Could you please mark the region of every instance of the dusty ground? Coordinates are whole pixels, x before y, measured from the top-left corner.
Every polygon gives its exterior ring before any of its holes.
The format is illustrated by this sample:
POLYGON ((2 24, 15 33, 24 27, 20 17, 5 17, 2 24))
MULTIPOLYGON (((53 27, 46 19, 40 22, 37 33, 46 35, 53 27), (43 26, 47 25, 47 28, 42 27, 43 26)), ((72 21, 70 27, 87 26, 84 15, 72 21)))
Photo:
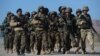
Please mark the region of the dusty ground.
MULTIPOLYGON (((100 42, 95 42, 95 49, 96 53, 94 54, 92 54, 88 51, 90 51, 90 47, 87 43, 87 51, 88 53, 84 55, 81 54, 81 51, 79 54, 75 54, 73 51, 75 50, 75 48, 71 49, 71 50, 70 54, 65 54, 57 53, 56 50, 53 54, 45 55, 39 55, 42 56, 100 56, 100 42)), ((0 42, 0 56, 17 56, 16 53, 10 54, 11 53, 7 54, 4 50, 3 43, 3 39, 1 37, 0 42)), ((32 53, 29 54, 25 53, 25 56, 36 56, 36 54, 33 55, 32 53)))

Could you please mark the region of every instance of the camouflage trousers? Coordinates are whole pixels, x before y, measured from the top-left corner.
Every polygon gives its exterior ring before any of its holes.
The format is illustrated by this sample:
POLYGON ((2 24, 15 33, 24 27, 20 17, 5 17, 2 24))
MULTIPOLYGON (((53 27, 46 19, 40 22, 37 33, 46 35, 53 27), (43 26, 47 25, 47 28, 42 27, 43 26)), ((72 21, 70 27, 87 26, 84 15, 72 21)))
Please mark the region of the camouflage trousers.
POLYGON ((6 40, 8 36, 6 36, 8 35, 3 33, 4 35, 3 34, 4 40, 3 38, 4 42, 4 48, 6 51, 7 47, 7 43, 6 45, 7 41, 8 40, 6 40))
POLYGON ((76 43, 75 47, 80 47, 80 40, 81 36, 80 29, 77 29, 76 33, 74 34, 76 34, 75 37, 76 43))
POLYGON ((31 41, 30 36, 30 34, 27 30, 25 34, 26 39, 26 43, 25 48, 26 52, 30 53, 31 49, 30 51, 30 39, 31 41))
POLYGON ((87 40, 88 40, 91 47, 91 50, 94 50, 94 37, 91 29, 81 29, 81 45, 83 52, 86 52, 86 42, 85 44, 87 38, 87 40))
POLYGON ((57 43, 59 41, 57 37, 58 36, 57 33, 59 32, 55 31, 50 31, 48 34, 48 39, 49 47, 50 51, 54 51, 54 48, 57 40, 57 43))
POLYGON ((58 48, 58 52, 61 52, 62 47, 63 49, 63 44, 64 40, 63 42, 64 32, 60 31, 59 30, 58 34, 55 35, 57 35, 56 40, 56 41, 59 45, 58 48))
POLYGON ((5 48, 8 49, 13 49, 13 47, 14 35, 12 32, 8 32, 10 33, 6 34, 5 39, 5 48))
POLYGON ((38 51, 37 54, 40 54, 42 49, 44 51, 47 50, 48 46, 47 41, 48 43, 48 33, 47 32, 43 30, 38 30, 40 31, 36 31, 36 39, 37 51, 38 51))
POLYGON ((76 38, 75 36, 75 40, 76 42, 75 47, 80 47, 80 37, 81 37, 79 33, 76 38))
POLYGON ((15 36, 14 43, 16 50, 17 54, 24 54, 25 50, 25 38, 26 40, 25 36, 25 32, 22 30, 18 30, 16 31, 15 32, 15 36))
POLYGON ((63 41, 63 53, 65 53, 65 52, 70 50, 71 46, 71 44, 70 33, 68 32, 63 32, 63 37, 62 35, 63 41))
POLYGON ((35 51, 34 50, 34 47, 37 47, 35 46, 36 42, 36 40, 35 36, 36 38, 36 33, 33 31, 31 31, 30 36, 30 46, 31 50, 35 51))

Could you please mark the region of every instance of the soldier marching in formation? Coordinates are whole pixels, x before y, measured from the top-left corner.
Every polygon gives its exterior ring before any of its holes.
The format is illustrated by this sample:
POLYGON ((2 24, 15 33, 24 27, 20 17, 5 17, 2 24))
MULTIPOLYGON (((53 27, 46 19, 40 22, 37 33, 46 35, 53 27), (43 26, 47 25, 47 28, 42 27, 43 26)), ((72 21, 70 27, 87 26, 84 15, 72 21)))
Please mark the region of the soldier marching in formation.
POLYGON ((59 12, 59 14, 55 11, 53 11, 49 12, 49 9, 43 6, 39 6, 38 11, 33 11, 30 16, 30 12, 26 12, 25 14, 22 14, 22 9, 20 8, 16 11, 17 15, 15 15, 11 12, 8 12, 6 17, 3 23, 2 24, 3 27, 2 28, 4 35, 3 33, 4 39, 4 48, 8 54, 9 52, 13 53, 15 50, 18 55, 25 55, 25 51, 26 53, 30 53, 32 52, 33 54, 37 53, 37 55, 41 55, 54 53, 54 51, 56 51, 64 54, 67 53, 67 55, 70 51, 70 49, 76 47, 75 53, 78 53, 81 48, 82 50, 82 54, 86 54, 86 39, 88 39, 91 47, 91 53, 94 53, 94 37, 92 31, 92 24, 91 17, 88 13, 89 9, 88 6, 83 7, 81 11, 81 9, 77 9, 76 12, 76 17, 73 13, 72 15, 72 11, 73 11, 71 7, 61 6, 58 8, 59 12))

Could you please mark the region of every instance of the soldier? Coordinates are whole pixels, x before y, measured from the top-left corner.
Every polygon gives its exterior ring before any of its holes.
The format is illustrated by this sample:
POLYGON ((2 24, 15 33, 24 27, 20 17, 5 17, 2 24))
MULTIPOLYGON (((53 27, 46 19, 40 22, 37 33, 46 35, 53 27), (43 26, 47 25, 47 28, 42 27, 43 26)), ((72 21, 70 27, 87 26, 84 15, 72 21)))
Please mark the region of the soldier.
POLYGON ((50 11, 49 18, 49 32, 48 30, 49 35, 48 39, 50 46, 50 53, 53 53, 56 41, 56 37, 58 36, 58 21, 59 17, 57 16, 57 12, 53 11, 51 13, 50 11))
POLYGON ((69 53, 71 46, 72 48, 75 44, 75 39, 74 35, 75 37, 74 32, 74 23, 75 25, 74 20, 74 16, 75 15, 71 14, 72 10, 70 7, 68 7, 65 12, 65 19, 64 17, 65 25, 65 29, 64 27, 65 31, 64 34, 65 34, 63 38, 63 42, 64 40, 63 44, 64 42, 63 46, 64 50, 63 48, 63 53, 69 53))
POLYGON ((13 47, 14 37, 15 33, 14 35, 14 29, 10 24, 11 21, 15 19, 15 15, 12 14, 10 19, 9 22, 9 31, 8 36, 9 40, 8 38, 9 43, 8 41, 9 46, 9 50, 12 54, 13 52, 13 47))
POLYGON ((28 28, 29 28, 29 26, 30 14, 29 12, 26 12, 24 16, 25 16, 25 20, 24 18, 25 22, 25 26, 24 24, 26 38, 26 52, 28 53, 32 52, 30 50, 30 32, 28 28))
POLYGON ((2 24, 3 35, 4 39, 4 49, 7 50, 6 41, 6 36, 5 38, 6 34, 5 35, 6 31, 5 31, 7 27, 8 23, 7 25, 7 18, 10 18, 8 17, 9 13, 7 13, 7 15, 4 20, 2 24))
POLYGON ((75 34, 76 46, 75 47, 77 48, 75 52, 78 53, 80 48, 79 43, 80 45, 80 37, 81 39, 80 30, 80 25, 78 24, 80 20, 80 16, 82 12, 81 9, 77 9, 76 12, 76 18, 75 16, 76 24, 76 34, 75 34))
POLYGON ((16 12, 17 13, 17 17, 15 18, 16 19, 10 22, 11 26, 15 27, 14 28, 15 34, 14 44, 16 51, 18 55, 24 55, 25 51, 25 41, 26 37, 25 39, 25 33, 24 24, 25 24, 24 20, 24 16, 22 14, 22 9, 19 8, 16 12))
POLYGON ((64 26, 64 22, 63 18, 65 18, 65 13, 66 7, 64 6, 60 6, 58 10, 59 10, 60 14, 59 12, 59 28, 58 26, 59 35, 58 39, 56 41, 58 42, 58 46, 59 48, 58 52, 61 52, 61 49, 63 45, 63 41, 64 33, 64 28, 63 30, 64 26))
POLYGON ((48 47, 47 42, 47 38, 48 24, 48 20, 47 22, 48 17, 45 13, 44 9, 46 9, 42 6, 41 5, 38 9, 38 12, 36 16, 35 14, 35 19, 39 22, 35 23, 37 24, 36 28, 36 32, 37 44, 37 52, 38 56, 42 51, 42 55, 43 54, 47 53, 47 45, 48 47))
POLYGON ((13 12, 9 12, 8 11, 7 16, 2 24, 3 26, 2 30, 3 29, 4 42, 4 48, 8 54, 9 50, 9 37, 8 39, 9 33, 9 21, 11 17, 12 13, 13 12))
POLYGON ((82 54, 86 54, 86 43, 85 42, 87 38, 91 47, 91 52, 94 53, 94 37, 92 31, 92 26, 93 28, 92 24, 91 17, 88 13, 89 9, 88 6, 84 6, 82 9, 82 15, 80 16, 80 20, 81 19, 79 23, 81 26, 81 31, 80 29, 81 33, 81 44, 82 50, 82 54))
POLYGON ((38 13, 35 11, 33 11, 31 17, 31 19, 29 21, 29 25, 30 37, 30 43, 31 53, 32 51, 34 55, 35 52, 36 44, 36 36, 35 27, 38 26, 34 23, 37 23, 36 19, 33 17, 38 13))

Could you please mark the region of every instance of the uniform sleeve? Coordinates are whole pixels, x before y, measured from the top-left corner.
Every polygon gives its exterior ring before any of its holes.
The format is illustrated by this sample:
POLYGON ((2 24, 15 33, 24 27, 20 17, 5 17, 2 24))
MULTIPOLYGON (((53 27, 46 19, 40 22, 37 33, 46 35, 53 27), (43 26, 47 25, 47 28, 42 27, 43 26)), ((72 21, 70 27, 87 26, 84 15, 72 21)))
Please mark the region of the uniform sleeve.
POLYGON ((90 17, 89 21, 91 28, 93 26, 91 16, 89 14, 89 19, 90 17))
POLYGON ((5 18, 2 24, 2 30, 3 30, 8 26, 7 19, 8 18, 5 18))

